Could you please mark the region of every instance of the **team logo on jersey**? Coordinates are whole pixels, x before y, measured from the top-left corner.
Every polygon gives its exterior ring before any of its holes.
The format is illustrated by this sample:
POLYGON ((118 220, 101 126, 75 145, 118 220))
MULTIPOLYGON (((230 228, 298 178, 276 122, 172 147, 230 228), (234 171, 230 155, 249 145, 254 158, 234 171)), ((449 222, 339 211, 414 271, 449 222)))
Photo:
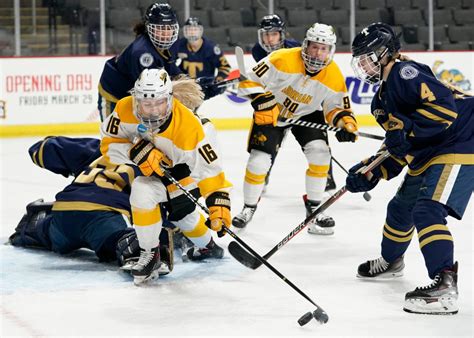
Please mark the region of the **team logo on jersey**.
POLYGON ((385 113, 383 109, 375 109, 372 113, 372 114, 377 120, 380 117, 385 115, 385 113))
POLYGON ((261 132, 256 133, 258 134, 254 134, 252 135, 251 144, 255 145, 264 146, 265 142, 267 141, 267 137, 261 132))
POLYGON ((154 60, 153 56, 149 53, 144 53, 140 56, 139 60, 140 64, 144 67, 148 67, 152 65, 154 60))
POLYGON ((408 80, 415 78, 418 74, 419 73, 417 69, 410 65, 409 65, 402 67, 402 69, 400 71, 400 75, 403 79, 408 80))
POLYGON ((216 45, 215 47, 214 45, 214 52, 216 55, 220 55, 221 53, 221 52, 220 48, 216 45))

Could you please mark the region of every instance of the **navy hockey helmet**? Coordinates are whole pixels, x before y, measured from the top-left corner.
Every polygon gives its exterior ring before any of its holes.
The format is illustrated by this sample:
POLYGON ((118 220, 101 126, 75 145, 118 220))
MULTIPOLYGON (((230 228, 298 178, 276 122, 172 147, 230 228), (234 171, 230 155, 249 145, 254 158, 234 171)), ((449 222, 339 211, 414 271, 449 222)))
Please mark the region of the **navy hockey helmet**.
POLYGON ((203 26, 200 20, 196 17, 191 17, 186 20, 186 21, 183 27, 183 34, 186 39, 191 43, 195 42, 202 38, 203 32, 203 26))
POLYGON ((178 39, 179 27, 176 14, 169 4, 165 3, 154 3, 147 8, 144 19, 148 34, 155 47, 159 49, 169 49, 173 43, 178 39))
POLYGON ((382 73, 383 65, 380 63, 385 56, 387 60, 393 59, 400 50, 401 46, 399 37, 391 26, 385 23, 377 22, 365 27, 361 32, 357 34, 352 43, 352 57, 351 65, 357 77, 362 80, 370 84, 375 84, 379 83, 382 77, 382 73))
POLYGON ((278 49, 282 48, 284 43, 286 31, 286 25, 282 18, 277 14, 271 14, 263 17, 260 23, 260 27, 258 31, 258 40, 261 47, 268 53, 278 49), (270 36, 270 32, 279 32, 279 36, 277 42, 276 39, 278 37, 272 38, 270 36), (275 41, 272 40, 275 39, 275 41))

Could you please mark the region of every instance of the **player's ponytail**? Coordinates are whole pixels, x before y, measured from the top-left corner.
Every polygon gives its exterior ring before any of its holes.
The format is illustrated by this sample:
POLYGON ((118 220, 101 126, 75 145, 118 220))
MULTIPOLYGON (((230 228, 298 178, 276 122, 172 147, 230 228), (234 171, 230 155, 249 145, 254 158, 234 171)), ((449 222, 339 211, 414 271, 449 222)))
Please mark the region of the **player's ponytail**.
POLYGON ((133 31, 137 38, 140 35, 148 34, 146 28, 145 23, 141 22, 139 23, 138 23, 133 27, 133 31))
POLYGON ((185 76, 181 76, 172 81, 173 87, 173 96, 177 99, 184 105, 192 111, 196 109, 203 103, 204 95, 202 91, 200 86, 196 83, 194 79, 190 79, 189 77, 185 76))

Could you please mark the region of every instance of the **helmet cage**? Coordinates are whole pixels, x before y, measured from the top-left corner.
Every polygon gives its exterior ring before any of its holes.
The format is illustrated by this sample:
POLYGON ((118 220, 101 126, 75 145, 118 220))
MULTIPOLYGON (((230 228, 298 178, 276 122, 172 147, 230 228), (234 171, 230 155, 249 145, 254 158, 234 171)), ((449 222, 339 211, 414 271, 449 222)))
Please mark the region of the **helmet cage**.
POLYGON ((188 41, 188 42, 192 43, 196 42, 202 38, 203 34, 203 26, 199 24, 192 22, 194 23, 186 24, 183 27, 183 35, 188 41))
POLYGON ((280 49, 284 47, 285 33, 285 29, 282 27, 272 27, 274 28, 268 29, 262 28, 258 29, 258 41, 260 45, 267 53, 271 53, 273 51, 280 49), (270 32, 279 32, 280 34, 280 38, 278 43, 274 45, 265 44, 263 35, 270 32))
POLYGON ((146 26, 149 37, 155 47, 159 49, 169 49, 178 38, 179 29, 179 25, 177 23, 173 24, 161 24, 147 23, 146 26), (168 31, 172 31, 172 35, 168 35, 168 31))
MULTIPOLYGON (((336 49, 334 44, 327 44, 330 48, 330 51, 327 57, 323 60, 312 56, 307 53, 307 49, 310 42, 314 42, 316 41, 311 41, 307 39, 303 41, 301 53, 305 68, 309 72, 314 73, 319 71, 327 66, 332 60, 334 56, 335 50, 336 49)), ((321 42, 316 42, 319 43, 325 44, 321 42)))

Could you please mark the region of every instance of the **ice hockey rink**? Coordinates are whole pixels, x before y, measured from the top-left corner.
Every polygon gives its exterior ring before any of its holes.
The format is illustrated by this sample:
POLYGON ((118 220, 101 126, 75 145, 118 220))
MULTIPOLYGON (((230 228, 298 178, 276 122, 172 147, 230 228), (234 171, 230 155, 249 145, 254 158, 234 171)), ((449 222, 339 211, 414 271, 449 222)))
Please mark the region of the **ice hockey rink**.
MULTIPOLYGON (((455 259, 459 261, 459 313, 454 316, 431 316, 410 314, 402 311, 405 292, 430 283, 415 235, 405 257, 405 277, 389 281, 364 281, 356 278, 357 265, 367 260, 379 257, 381 237, 386 205, 400 184, 399 178, 389 182, 382 182, 371 192, 372 200, 366 203, 361 194, 346 194, 326 212, 336 219, 336 232, 334 236, 323 237, 308 234, 305 229, 278 251, 269 261, 329 314, 329 322, 322 326, 314 320, 301 328, 296 320, 314 307, 264 266, 252 271, 234 260, 227 252, 223 260, 203 263, 182 262, 178 254, 173 272, 145 287, 134 287, 131 277, 110 264, 98 264, 94 255, 86 250, 62 257, 50 252, 30 250, 1 245, 1 336, 305 336, 309 337, 324 336, 437 336, 442 337, 473 336, 473 205, 472 200, 461 222, 450 218, 448 224, 455 241, 455 259)), ((234 230, 239 236, 263 256, 305 218, 305 211, 301 197, 304 191, 305 158, 291 134, 285 141, 270 178, 270 184, 251 223, 243 230, 234 230)), ((40 138, 1 139, 1 219, 0 240, 5 243, 20 219, 27 203, 41 197, 50 201, 70 180, 38 168, 28 159, 27 148, 40 138)), ((242 183, 247 157, 245 149, 247 131, 220 131, 218 135, 227 175, 234 184, 232 195, 233 215, 240 211, 243 201, 242 183)), ((360 138, 355 144, 340 144, 331 136, 333 156, 348 168, 376 151, 380 141, 360 138)), ((334 172, 338 188, 345 182, 345 174, 335 165, 334 172)), ((217 242, 226 247, 231 237, 226 236, 217 242)), ((381 134, 378 128, 367 128, 363 131, 381 134)))

